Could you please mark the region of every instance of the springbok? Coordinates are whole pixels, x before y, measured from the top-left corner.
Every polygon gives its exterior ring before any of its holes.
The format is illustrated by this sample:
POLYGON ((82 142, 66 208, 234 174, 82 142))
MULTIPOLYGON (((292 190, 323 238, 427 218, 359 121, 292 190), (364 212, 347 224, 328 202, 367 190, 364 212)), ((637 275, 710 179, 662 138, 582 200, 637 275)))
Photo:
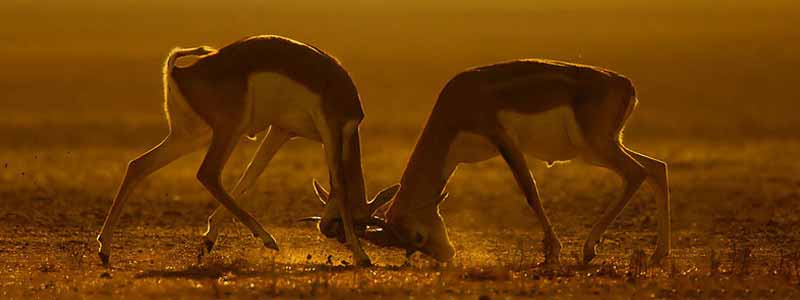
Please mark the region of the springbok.
POLYGON ((368 230, 365 238, 378 245, 405 248, 409 255, 419 251, 442 261, 450 260, 455 253, 437 206, 446 198, 445 186, 459 164, 485 161, 498 155, 502 156, 510 168, 529 205, 540 221, 544 235, 545 265, 558 265, 562 246, 541 204, 535 181, 526 161, 525 154, 549 163, 576 159, 615 171, 624 180, 624 191, 619 199, 614 201, 596 222, 583 246, 583 261, 588 264, 597 254, 596 247, 607 228, 620 213, 643 182, 648 178, 656 191, 659 229, 657 247, 651 259, 651 263, 659 263, 670 253, 670 216, 667 165, 663 162, 628 149, 622 143, 622 132, 627 119, 637 105, 634 87, 628 79, 611 71, 596 67, 549 60, 530 59, 513 61, 471 69, 459 74, 449 81, 441 92, 424 129, 418 140, 402 177, 400 189, 386 212, 382 230, 368 230))
POLYGON ((363 117, 359 94, 349 75, 335 58, 314 47, 286 38, 275 36, 256 36, 241 40, 217 50, 205 46, 193 48, 176 48, 168 55, 163 68, 163 82, 166 114, 170 132, 159 145, 131 161, 97 240, 100 244, 99 255, 104 265, 109 264, 113 231, 120 217, 122 206, 137 184, 150 174, 178 158, 210 143, 208 150, 196 177, 221 205, 210 217, 201 251, 211 251, 226 211, 230 212, 269 248, 279 250, 276 241, 253 216, 241 209, 234 201, 253 185, 274 155, 283 144, 294 137, 302 137, 323 143, 335 202, 329 201, 319 227, 328 236, 345 240, 358 266, 370 265, 370 260, 360 245, 354 230, 365 228, 372 211, 392 198, 398 187, 383 190, 372 202, 366 202, 362 170, 358 127, 363 117), (242 135, 253 137, 261 131, 267 131, 253 158, 230 195, 221 184, 220 174, 242 135), (200 56, 195 63, 185 67, 174 65, 178 58, 191 55, 200 56))

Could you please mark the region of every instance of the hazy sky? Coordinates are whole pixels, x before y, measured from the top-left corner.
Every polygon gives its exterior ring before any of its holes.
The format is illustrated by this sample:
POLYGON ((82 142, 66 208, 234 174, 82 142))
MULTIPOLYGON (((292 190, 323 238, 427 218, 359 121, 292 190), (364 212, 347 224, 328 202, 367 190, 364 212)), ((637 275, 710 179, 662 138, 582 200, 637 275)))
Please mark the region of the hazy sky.
POLYGON ((419 111, 425 112, 442 84, 455 73, 468 67, 523 57, 542 57, 604 66, 634 77, 648 104, 639 115, 683 107, 682 103, 692 103, 700 123, 708 112, 715 112, 722 103, 738 101, 740 115, 760 117, 766 109, 781 115, 796 104, 792 87, 798 85, 795 74, 800 58, 796 53, 800 28, 790 23, 800 17, 795 1, 691 1, 687 0, 625 1, 466 1, 462 0, 430 1, 333 1, 325 0, 276 2, 260 0, 218 1, 184 1, 94 0, 58 1, 0 0, 0 74, 0 94, 5 106, 28 110, 32 99, 42 99, 48 96, 30 82, 47 81, 62 92, 86 103, 106 103, 106 95, 122 89, 139 93, 124 93, 125 101, 146 111, 158 108, 159 66, 166 52, 174 46, 209 45, 219 47, 250 34, 279 34, 314 44, 339 57, 352 73, 369 106, 379 100, 385 106, 394 103, 417 103, 419 111), (105 90, 84 88, 88 83, 101 81, 105 90), (775 99, 764 105, 751 99, 775 99), (126 72, 102 73, 117 68, 126 72))

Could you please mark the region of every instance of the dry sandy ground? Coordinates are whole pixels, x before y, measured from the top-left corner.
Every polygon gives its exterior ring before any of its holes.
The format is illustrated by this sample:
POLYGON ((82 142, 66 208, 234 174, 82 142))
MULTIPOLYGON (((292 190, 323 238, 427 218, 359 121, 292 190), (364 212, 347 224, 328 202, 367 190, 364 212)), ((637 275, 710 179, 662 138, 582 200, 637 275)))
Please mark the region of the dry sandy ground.
MULTIPOLYGON (((0 0, 0 52, 0 299, 151 298, 331 298, 582 299, 707 298, 730 299, 800 299, 800 144, 797 113, 798 27, 787 24, 798 17, 795 1, 520 1, 322 1, 286 2, 245 0, 225 1, 158 1, 49 1, 47 5, 23 0, 0 0), (158 172, 140 186, 125 208, 113 250, 111 270, 100 267, 94 241, 128 161, 157 143, 166 133, 162 114, 160 64, 171 47, 205 44, 218 47, 244 36, 265 33, 285 35, 314 44, 340 58, 361 92, 367 118, 362 125, 364 166, 369 194, 398 180, 416 138, 440 88, 457 72, 471 66, 524 57, 551 58, 607 67, 631 77, 637 86, 640 104, 626 131, 626 145, 670 163, 674 253, 665 267, 644 269, 633 261, 638 249, 652 253, 656 227, 652 193, 644 187, 605 235, 600 254, 591 266, 577 266, 575 258, 595 217, 620 193, 620 180, 609 171, 568 163, 550 168, 531 162, 546 208, 564 242, 563 270, 549 271, 537 266, 542 261, 539 226, 500 159, 460 168, 448 187, 451 196, 441 207, 459 255, 451 265, 439 265, 415 256, 407 266, 401 252, 367 247, 376 268, 352 269, 345 247, 323 238, 313 227, 293 220, 321 211, 311 188, 311 177, 328 180, 320 147, 307 141, 293 141, 281 151, 256 186, 241 202, 275 235, 283 250, 278 254, 262 248, 239 224, 226 227, 215 253, 197 263, 198 239, 215 204, 194 178, 202 153, 195 153, 158 172)), ((243 140, 225 173, 226 185, 235 182, 255 144, 243 140)))
MULTIPOLYGON (((320 211, 310 186, 310 177, 325 175, 319 146, 303 141, 289 143, 244 202, 275 235, 283 250, 277 253, 261 248, 240 224, 227 227, 214 253, 199 264, 196 259, 200 233, 213 204, 192 176, 201 156, 196 153, 165 168, 142 185, 126 207, 114 249, 111 270, 100 267, 94 240, 124 167, 124 159, 147 147, 46 147, 3 150, 0 222, 1 296, 8 299, 47 298, 188 298, 353 298, 477 298, 484 295, 489 297, 578 299, 587 298, 795 298, 800 296, 800 262, 797 231, 800 182, 796 177, 800 164, 772 159, 777 156, 794 157, 800 153, 798 140, 749 140, 742 142, 648 141, 629 136, 630 146, 671 161, 674 236, 672 260, 665 267, 640 270, 632 263, 635 250, 652 251, 655 235, 653 197, 645 187, 605 236, 600 255, 591 266, 576 265, 581 243, 594 217, 619 193, 619 180, 610 172, 577 164, 558 165, 549 169, 538 163, 533 165, 549 213, 565 243, 564 270, 554 272, 540 268, 540 232, 501 159, 462 167, 453 179, 443 211, 459 254, 450 265, 437 265, 422 257, 414 257, 407 266, 401 252, 367 248, 378 267, 358 270, 347 265, 350 258, 344 247, 319 235, 310 225, 293 223, 294 219, 320 211)), ((367 136, 365 167, 371 192, 397 178, 407 149, 379 137, 367 136)), ((245 141, 241 151, 233 161, 227 181, 232 181, 253 146, 245 141)))

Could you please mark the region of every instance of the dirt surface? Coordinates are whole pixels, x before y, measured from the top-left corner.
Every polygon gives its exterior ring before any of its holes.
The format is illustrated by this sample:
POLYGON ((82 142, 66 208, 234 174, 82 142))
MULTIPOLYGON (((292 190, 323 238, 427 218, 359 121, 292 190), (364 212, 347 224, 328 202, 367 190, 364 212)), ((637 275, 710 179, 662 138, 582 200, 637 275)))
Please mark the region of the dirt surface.
MULTIPOLYGON (((201 1, 192 8, 169 2, 158 8, 128 1, 104 5, 79 1, 37 8, 22 0, 0 3, 1 25, 14 30, 0 34, 0 221, 0 299, 210 299, 214 298, 440 299, 800 299, 800 169, 800 121, 796 116, 799 57, 787 49, 797 49, 797 30, 782 23, 792 18, 791 2, 754 2, 719 10, 689 1, 666 4, 565 7, 547 2, 535 7, 514 0, 501 8, 468 3, 455 7, 442 4, 393 4, 387 9, 362 3, 343 13, 321 2, 300 7, 267 7, 256 1, 240 1, 235 9, 201 1), (100 266, 95 239, 128 161, 158 143, 167 131, 163 116, 159 72, 163 57, 172 46, 221 45, 253 33, 277 33, 310 42, 340 58, 361 91, 367 116, 362 125, 363 162, 369 195, 397 181, 438 91, 455 72, 470 66, 523 57, 553 58, 609 67, 633 78, 641 101, 626 130, 626 146, 669 162, 672 197, 673 253, 663 267, 641 265, 638 258, 653 251, 656 228, 654 198, 648 187, 642 189, 604 236, 598 257, 588 267, 577 264, 581 245, 595 219, 621 191, 621 181, 609 171, 574 163, 546 167, 542 162, 530 162, 546 208, 564 244, 561 269, 542 268, 541 230, 501 159, 461 167, 448 186, 450 197, 441 207, 458 254, 453 262, 442 266, 418 255, 407 261, 401 251, 366 247, 376 267, 357 270, 344 246, 321 236, 314 227, 294 220, 322 211, 310 185, 314 176, 327 184, 327 170, 320 146, 304 139, 290 142, 278 154, 253 190, 239 202, 257 217, 277 239, 281 252, 264 249, 241 224, 228 222, 213 253, 198 262, 197 255, 206 219, 216 205, 195 178, 203 150, 181 159, 143 181, 126 205, 114 242, 110 269, 100 266)), ((226 186, 234 183, 256 146, 244 138, 224 173, 226 186)))
MULTIPOLYGON (((418 298, 476 298, 480 296, 524 298, 556 297, 567 299, 599 296, 617 298, 798 298, 798 216, 800 183, 792 176, 800 166, 768 159, 780 155, 792 157, 798 154, 799 141, 755 141, 707 146, 695 143, 653 142, 639 148, 671 161, 674 255, 664 268, 636 269, 642 266, 634 263, 637 249, 651 253, 656 229, 652 194, 644 188, 607 233, 598 258, 589 267, 576 264, 580 248, 594 218, 619 192, 619 181, 609 172, 576 164, 558 165, 552 168, 534 165, 546 206, 564 242, 564 269, 553 271, 537 266, 542 260, 539 228, 500 159, 461 168, 449 187, 452 196, 442 207, 458 254, 453 264, 438 265, 416 255, 406 264, 402 252, 367 247, 377 267, 355 270, 344 247, 321 236, 313 227, 292 221, 320 210, 310 187, 310 176, 325 173, 317 145, 299 141, 290 144, 280 155, 253 192, 242 202, 273 232, 283 250, 278 253, 265 249, 239 224, 226 228, 216 250, 199 264, 196 257, 206 216, 214 206, 192 175, 200 157, 188 157, 168 167, 145 182, 126 207, 113 249, 111 270, 100 266, 94 240, 124 166, 116 156, 134 155, 134 149, 114 148, 96 151, 56 147, 49 149, 3 151, 3 180, 0 240, 2 298, 25 299, 32 297, 206 298, 229 297, 256 298, 351 297, 418 298), (747 159, 757 152, 763 159, 747 159)), ((398 173, 402 162, 387 159, 402 152, 400 147, 386 147, 391 153, 372 151, 365 165, 398 173)), ((371 181, 372 192, 389 182, 371 181)))

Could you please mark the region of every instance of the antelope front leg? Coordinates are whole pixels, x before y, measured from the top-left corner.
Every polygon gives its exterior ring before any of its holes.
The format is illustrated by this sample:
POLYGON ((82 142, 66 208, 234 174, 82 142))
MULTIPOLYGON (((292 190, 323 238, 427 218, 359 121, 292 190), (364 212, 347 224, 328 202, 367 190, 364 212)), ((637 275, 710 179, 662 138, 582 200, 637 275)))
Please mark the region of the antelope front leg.
MULTIPOLYGON (((254 185, 258 178, 263 172, 279 149, 293 136, 289 131, 273 126, 271 126, 246 169, 234 188, 232 194, 235 199, 239 199, 254 185)), ((203 235, 203 241, 198 259, 212 251, 218 237, 219 232, 225 221, 231 217, 230 213, 222 206, 218 206, 208 219, 207 231, 203 235)))
MULTIPOLYGON (((354 195, 348 194, 354 192, 347 189, 347 180, 355 180, 345 176, 346 173, 344 168, 350 159, 360 160, 360 157, 351 153, 359 153, 351 148, 358 143, 353 143, 353 139, 357 139, 357 123, 348 122, 342 131, 330 130, 330 134, 325 144, 325 150, 330 170, 332 192, 331 199, 336 199, 345 235, 345 242, 347 246, 352 253, 357 266, 363 267, 367 267, 372 265, 370 258, 363 249, 355 232, 352 211, 354 205, 353 200, 359 201, 363 201, 366 199, 360 199, 354 195)), ((336 128, 334 125, 329 128, 336 128)))
POLYGON ((495 143, 503 157, 509 166, 520 188, 524 194, 528 204, 534 211, 542 226, 544 237, 543 243, 544 245, 545 266, 554 267, 560 265, 560 252, 562 245, 551 224, 542 206, 535 181, 528 167, 523 154, 519 149, 511 137, 502 129, 498 129, 494 136, 495 143))

